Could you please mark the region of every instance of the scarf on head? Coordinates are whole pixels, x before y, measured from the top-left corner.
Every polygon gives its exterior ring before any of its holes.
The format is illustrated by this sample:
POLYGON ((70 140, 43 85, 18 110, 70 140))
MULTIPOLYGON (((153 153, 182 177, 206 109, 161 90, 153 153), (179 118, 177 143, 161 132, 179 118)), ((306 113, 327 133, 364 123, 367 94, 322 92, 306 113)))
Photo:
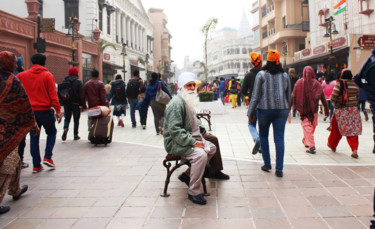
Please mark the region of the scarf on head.
POLYGON ((313 68, 309 66, 304 68, 303 74, 303 78, 297 81, 293 93, 294 94, 293 105, 294 109, 299 110, 301 120, 307 118, 313 124, 314 118, 314 109, 318 104, 323 90, 320 83, 315 79, 315 74, 313 68))
POLYGON ((4 51, 0 53, 0 150, 0 163, 2 163, 5 159, 18 145, 35 124, 35 120, 28 97, 20 81, 14 76, 12 72, 15 68, 14 54, 10 52, 4 51))

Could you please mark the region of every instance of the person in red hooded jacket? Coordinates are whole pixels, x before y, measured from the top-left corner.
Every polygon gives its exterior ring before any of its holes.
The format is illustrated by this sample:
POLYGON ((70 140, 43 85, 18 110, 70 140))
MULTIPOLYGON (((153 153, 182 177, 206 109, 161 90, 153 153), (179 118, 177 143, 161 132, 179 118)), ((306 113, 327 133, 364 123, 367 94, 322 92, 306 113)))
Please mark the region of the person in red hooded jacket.
MULTIPOLYGON (((33 65, 29 70, 19 73, 17 76, 22 83, 28 95, 37 124, 40 128, 44 127, 47 135, 47 139, 43 164, 54 169, 55 165, 52 159, 52 152, 55 144, 57 131, 55 124, 57 118, 58 123, 60 123, 62 118, 61 109, 58 98, 54 76, 45 68, 46 56, 42 54, 38 53, 31 56, 31 61, 33 65)), ((34 136, 33 131, 31 131, 30 138, 30 149, 33 160, 33 173, 40 172, 43 168, 41 161, 39 145, 39 136, 34 136)))

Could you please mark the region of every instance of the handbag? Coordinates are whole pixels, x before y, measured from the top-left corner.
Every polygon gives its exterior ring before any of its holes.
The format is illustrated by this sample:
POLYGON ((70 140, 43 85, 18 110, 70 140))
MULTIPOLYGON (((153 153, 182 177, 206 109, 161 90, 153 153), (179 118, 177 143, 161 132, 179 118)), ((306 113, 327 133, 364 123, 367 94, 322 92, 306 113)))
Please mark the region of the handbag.
POLYGON ((158 89, 155 99, 156 102, 163 104, 168 104, 170 100, 170 98, 168 94, 161 89, 161 82, 159 82, 158 89))

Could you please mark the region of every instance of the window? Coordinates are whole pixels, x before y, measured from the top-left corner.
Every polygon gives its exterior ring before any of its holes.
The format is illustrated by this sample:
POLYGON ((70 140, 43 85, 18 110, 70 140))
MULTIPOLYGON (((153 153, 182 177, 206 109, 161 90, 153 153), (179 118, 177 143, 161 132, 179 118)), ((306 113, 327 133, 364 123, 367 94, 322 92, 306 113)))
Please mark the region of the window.
POLYGON ((247 49, 245 48, 242 49, 242 54, 247 54, 247 49))
POLYGON ((302 50, 306 49, 305 48, 305 44, 299 44, 299 51, 302 50))
POLYGON ((286 17, 285 15, 282 19, 283 24, 283 28, 286 28, 286 17))
POLYGON ((110 34, 111 32, 111 14, 109 10, 108 9, 107 7, 107 34, 110 34))
POLYGON ((64 6, 65 12, 65 28, 68 28, 70 24, 70 18, 74 18, 75 17, 79 18, 79 0, 64 0, 65 4, 64 6))
POLYGON ((98 7, 99 11, 99 30, 101 30, 102 32, 103 28, 103 4, 100 4, 100 2, 98 7))

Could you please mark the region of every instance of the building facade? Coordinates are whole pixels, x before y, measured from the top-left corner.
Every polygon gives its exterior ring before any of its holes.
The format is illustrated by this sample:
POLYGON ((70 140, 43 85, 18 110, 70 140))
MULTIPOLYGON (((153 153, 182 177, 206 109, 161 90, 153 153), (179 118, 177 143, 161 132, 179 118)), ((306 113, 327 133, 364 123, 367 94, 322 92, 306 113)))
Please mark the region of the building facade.
POLYGON ((207 66, 210 72, 209 77, 211 81, 216 77, 222 77, 227 78, 233 76, 243 78, 244 76, 250 68, 250 59, 248 53, 252 51, 254 37, 247 19, 245 13, 244 13, 238 30, 230 28, 223 28, 215 33, 208 42, 207 49, 208 57, 207 66))
POLYGON ((252 8, 251 12, 253 15, 254 22, 252 30, 254 31, 254 36, 256 36, 253 49, 262 54, 264 64, 268 53, 268 49, 274 49, 279 51, 282 57, 282 61, 283 65, 287 65, 293 62, 294 52, 295 52, 305 49, 305 39, 309 30, 309 19, 308 4, 307 4, 300 0, 257 0, 252 4, 252 8))
POLYGON ((167 77, 174 75, 172 67, 171 66, 173 62, 171 59, 171 39, 172 37, 170 32, 167 27, 168 19, 166 15, 163 11, 163 9, 150 8, 148 11, 148 15, 152 22, 154 26, 154 34, 153 32, 154 44, 153 54, 154 60, 154 64, 156 71, 167 77))
POLYGON ((366 0, 361 1, 353 0, 346 0, 346 11, 336 15, 334 13, 334 7, 341 1, 329 0, 309 0, 309 9, 311 17, 310 24, 310 34, 308 38, 311 45, 304 50, 295 53, 294 62, 292 66, 302 69, 303 66, 310 65, 322 72, 331 71, 336 72, 345 67, 350 67, 354 74, 358 72, 363 62, 370 54, 371 48, 375 48, 375 33, 374 29, 375 23, 375 2, 366 0), (332 50, 330 43, 332 37, 332 50), (330 16, 333 20, 330 24, 330 16))
MULTIPOLYGON (((126 79, 129 79, 133 70, 140 69, 142 78, 146 79, 145 72, 146 67, 149 71, 153 71, 152 43, 153 27, 140 0, 42 0, 38 0, 40 3, 39 14, 44 18, 55 18, 55 29, 67 33, 71 23, 71 19, 75 17, 79 20, 79 33, 84 36, 85 40, 93 41, 93 33, 97 27, 101 32, 101 39, 112 45, 102 45, 103 59, 103 81, 112 80, 115 74, 124 74, 124 65, 126 73, 126 79), (144 60, 148 59, 149 63, 145 65, 140 63, 139 58, 144 60)), ((22 17, 26 17, 27 8, 24 0, 16 0, 9 4, 1 4, 0 9, 22 17)), ((90 56, 83 55, 81 61, 84 69, 90 69, 90 56)), ((84 70, 84 78, 88 77, 84 70)), ((36 0, 26 0, 30 2, 36 0)))

